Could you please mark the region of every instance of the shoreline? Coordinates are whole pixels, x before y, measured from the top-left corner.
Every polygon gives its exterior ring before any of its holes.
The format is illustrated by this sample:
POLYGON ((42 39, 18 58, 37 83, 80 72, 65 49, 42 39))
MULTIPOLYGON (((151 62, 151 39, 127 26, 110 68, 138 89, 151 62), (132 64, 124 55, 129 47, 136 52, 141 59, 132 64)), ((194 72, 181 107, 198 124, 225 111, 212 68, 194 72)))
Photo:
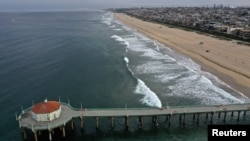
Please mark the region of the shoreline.
POLYGON ((250 99, 250 64, 246 61, 250 59, 250 47, 245 46, 237 44, 237 41, 231 41, 221 40, 213 37, 200 34, 195 32, 182 30, 178 28, 172 28, 164 25, 151 22, 143 21, 139 19, 123 14, 119 13, 115 13, 114 17, 126 25, 130 26, 140 32, 152 39, 153 39, 190 58, 194 61, 201 66, 201 70, 208 72, 214 75, 233 89, 243 94, 250 99))

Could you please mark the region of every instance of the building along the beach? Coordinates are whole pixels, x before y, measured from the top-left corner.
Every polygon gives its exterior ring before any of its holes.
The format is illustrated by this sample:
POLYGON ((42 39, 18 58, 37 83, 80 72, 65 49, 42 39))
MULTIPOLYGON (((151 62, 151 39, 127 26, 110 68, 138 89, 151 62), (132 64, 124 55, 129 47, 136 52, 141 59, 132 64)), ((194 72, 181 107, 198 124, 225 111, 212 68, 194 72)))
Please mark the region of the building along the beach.
POLYGON ((223 36, 231 38, 244 40, 246 41, 250 41, 249 33, 248 30, 250 30, 250 7, 241 7, 233 8, 225 7, 221 6, 207 7, 169 7, 163 8, 165 7, 155 8, 137 8, 117 9, 114 11, 118 12, 122 12, 127 14, 144 20, 156 22, 160 23, 188 28, 217 35, 223 36), (238 30, 231 30, 236 29, 238 30))

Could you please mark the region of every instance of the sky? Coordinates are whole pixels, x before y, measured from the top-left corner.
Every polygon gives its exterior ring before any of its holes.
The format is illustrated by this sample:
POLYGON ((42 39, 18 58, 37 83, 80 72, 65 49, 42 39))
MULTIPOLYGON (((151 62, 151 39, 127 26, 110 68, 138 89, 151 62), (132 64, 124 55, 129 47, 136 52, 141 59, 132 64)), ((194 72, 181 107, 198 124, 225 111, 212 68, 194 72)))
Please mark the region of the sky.
POLYGON ((250 6, 250 0, 0 0, 0 11, 11 10, 9 11, 28 10, 79 10, 88 8, 89 9, 99 9, 114 8, 135 7, 155 7, 166 6, 170 7, 175 6, 212 6, 215 4, 222 4, 228 6, 250 6))

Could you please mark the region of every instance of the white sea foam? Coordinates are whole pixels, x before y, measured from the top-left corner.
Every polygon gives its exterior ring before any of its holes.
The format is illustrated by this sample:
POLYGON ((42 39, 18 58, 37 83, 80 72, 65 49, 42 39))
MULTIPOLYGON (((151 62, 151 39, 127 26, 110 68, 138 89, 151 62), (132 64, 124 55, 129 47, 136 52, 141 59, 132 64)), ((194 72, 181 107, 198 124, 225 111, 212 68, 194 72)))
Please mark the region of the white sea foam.
MULTIPOLYGON (((175 59, 171 57, 166 54, 164 54, 154 49, 147 47, 147 45, 143 42, 145 41, 142 41, 136 37, 132 36, 133 37, 129 37, 122 39, 128 42, 130 44, 129 49, 133 51, 139 52, 143 52, 143 54, 141 56, 149 57, 153 59, 165 60, 163 61, 167 62, 171 62, 176 61, 175 59)), ((151 43, 155 43, 156 45, 156 43, 151 41, 151 43)))
POLYGON ((124 57, 124 60, 126 63, 127 68, 134 78, 135 77, 137 79, 134 72, 133 72, 129 66, 129 59, 126 57, 124 57))
POLYGON ((184 67, 172 64, 168 64, 164 63, 161 61, 150 61, 146 62, 137 66, 136 68, 136 72, 140 74, 160 74, 171 73, 177 70, 182 70, 186 69, 184 67))
MULTIPOLYGON (((177 87, 180 86, 180 83, 185 83, 189 84, 190 89, 195 90, 192 96, 198 98, 202 99, 203 104, 217 104, 221 103, 225 104, 232 103, 242 103, 246 100, 237 98, 232 95, 224 90, 215 85, 211 81, 211 80, 207 78, 210 77, 223 85, 230 87, 221 81, 216 77, 209 73, 205 72, 202 71, 199 65, 195 63, 192 59, 186 59, 184 58, 179 61, 178 60, 178 65, 185 66, 183 67, 187 68, 190 73, 190 75, 184 78, 180 79, 181 82, 179 82, 177 87)), ((181 92, 184 96, 186 91, 185 92, 181 92)), ((184 86, 182 87, 188 87, 188 85, 184 86)), ((180 94, 180 91, 176 93, 180 94)), ((178 89, 179 88, 175 89, 178 90, 178 89)))
POLYGON ((109 26, 112 26, 113 16, 113 14, 109 12, 105 14, 102 16, 102 23, 103 23, 109 26))
POLYGON ((117 28, 119 29, 114 29, 112 30, 118 31, 122 31, 122 29, 117 28))
MULTIPOLYGON (((130 45, 128 49, 134 52, 140 52, 144 53, 148 52, 149 54, 148 50, 149 52, 149 48, 145 48, 146 45, 142 43, 138 42, 135 41, 138 40, 134 37, 132 38, 125 38, 125 39, 130 45)), ((145 55, 145 56, 150 57, 152 57, 146 54, 145 55)))
POLYGON ((149 106, 161 108, 162 106, 161 102, 157 95, 148 87, 147 86, 142 80, 138 79, 138 83, 134 92, 134 93, 144 95, 144 96, 140 101, 144 104, 148 105, 149 106))
POLYGON ((104 24, 111 25, 111 22, 107 21, 102 21, 104 24))
POLYGON ((163 67, 161 66, 163 66, 162 62, 158 61, 153 61, 151 62, 147 62, 137 66, 136 68, 136 72, 140 74, 152 74, 159 73, 163 73, 165 72, 165 68, 163 67))
POLYGON ((132 29, 127 26, 124 25, 121 27, 127 31, 132 31, 132 29))
POLYGON ((113 38, 117 41, 120 41, 121 42, 128 47, 129 45, 129 43, 121 37, 117 35, 112 35, 111 38, 113 38))
POLYGON ((214 85, 209 79, 204 76, 197 74, 190 74, 189 76, 185 77, 183 77, 177 80, 175 85, 169 86, 167 87, 172 91, 170 95, 183 97, 200 99, 203 104, 210 104, 208 105, 219 104, 238 103, 243 103, 245 102, 233 96, 227 92, 220 88, 214 85))
POLYGON ((127 43, 126 39, 124 43, 128 48, 130 45, 128 41, 127 43))
POLYGON ((144 49, 144 53, 145 52, 142 56, 151 57, 149 58, 160 60, 165 60, 165 62, 168 61, 168 62, 172 62, 177 61, 175 59, 165 54, 165 55, 160 52, 154 50, 149 48, 150 49, 144 49))
POLYGON ((129 63, 129 59, 126 57, 124 57, 124 61, 128 64, 129 63))
POLYGON ((159 41, 154 41, 160 50, 160 46, 162 49, 164 46, 164 49, 170 51, 168 52, 172 52, 171 48, 168 47, 163 44, 158 42, 159 41))
POLYGON ((169 81, 177 79, 183 76, 185 73, 175 74, 177 73, 161 73, 163 74, 154 75, 154 77, 156 80, 154 81, 164 83, 169 83, 169 81))
POLYGON ((147 41, 152 41, 152 40, 139 33, 135 32, 135 34, 140 40, 147 41))
POLYGON ((122 39, 123 38, 117 35, 112 35, 111 38, 113 38, 118 41, 125 41, 122 39))
POLYGON ((157 45, 156 41, 154 41, 154 45, 156 46, 156 50, 159 51, 160 51, 158 44, 157 45))
POLYGON ((114 24, 115 23, 119 25, 123 25, 122 24, 120 21, 116 20, 114 20, 114 24))
POLYGON ((190 71, 197 73, 201 73, 202 72, 201 69, 200 65, 199 65, 192 60, 193 59, 188 58, 184 58, 182 59, 178 61, 177 60, 177 64, 183 66, 189 70, 190 71))
POLYGON ((201 71, 201 74, 205 75, 207 78, 214 80, 231 89, 238 93, 238 94, 242 96, 242 98, 238 97, 243 101, 249 101, 249 98, 245 95, 237 90, 231 87, 227 84, 221 80, 216 76, 215 76, 208 72, 201 71))

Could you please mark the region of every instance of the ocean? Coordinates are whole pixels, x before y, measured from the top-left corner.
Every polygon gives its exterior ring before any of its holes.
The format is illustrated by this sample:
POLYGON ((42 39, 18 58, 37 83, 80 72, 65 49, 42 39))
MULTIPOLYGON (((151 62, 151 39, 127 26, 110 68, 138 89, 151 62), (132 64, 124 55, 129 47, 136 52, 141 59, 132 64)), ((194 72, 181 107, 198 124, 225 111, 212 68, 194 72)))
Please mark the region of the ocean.
MULTIPOLYGON (((86 108, 145 108, 150 107, 154 108, 178 106, 217 105, 225 104, 246 103, 249 99, 211 74, 201 70, 199 65, 187 57, 154 40, 121 23, 114 18, 111 12, 93 11, 63 12, 0 12, 0 109, 1 113, 0 132, 0 141, 19 141, 23 140, 16 117, 21 112, 21 108, 27 108, 46 99, 51 100, 59 100, 70 103, 73 107, 80 108, 81 104, 86 108)), ((82 132, 76 119, 76 128, 73 132, 69 127, 66 132, 66 138, 61 138, 61 133, 57 130, 53 136, 53 141, 61 140, 70 141, 90 140, 117 141, 131 140, 136 141, 152 140, 157 141, 167 140, 172 141, 203 141, 207 140, 207 122, 203 117, 199 126, 194 124, 191 115, 187 120, 186 126, 180 125, 176 117, 170 127, 166 124, 163 116, 159 118, 159 126, 153 126, 148 117, 142 130, 138 128, 136 118, 130 118, 128 131, 124 129, 124 119, 115 119, 115 128, 110 131, 109 120, 104 118, 100 120, 100 130, 96 131, 94 119, 85 119, 85 128, 82 132)), ((45 131, 38 139, 44 141, 49 140, 48 136, 45 131)), ((28 140, 34 140, 32 132, 28 132, 28 140)), ((249 112, 246 119, 240 122, 249 124, 249 112)), ((228 117, 228 122, 233 123, 237 122, 228 117)), ((218 118, 215 123, 223 123, 218 118)))

